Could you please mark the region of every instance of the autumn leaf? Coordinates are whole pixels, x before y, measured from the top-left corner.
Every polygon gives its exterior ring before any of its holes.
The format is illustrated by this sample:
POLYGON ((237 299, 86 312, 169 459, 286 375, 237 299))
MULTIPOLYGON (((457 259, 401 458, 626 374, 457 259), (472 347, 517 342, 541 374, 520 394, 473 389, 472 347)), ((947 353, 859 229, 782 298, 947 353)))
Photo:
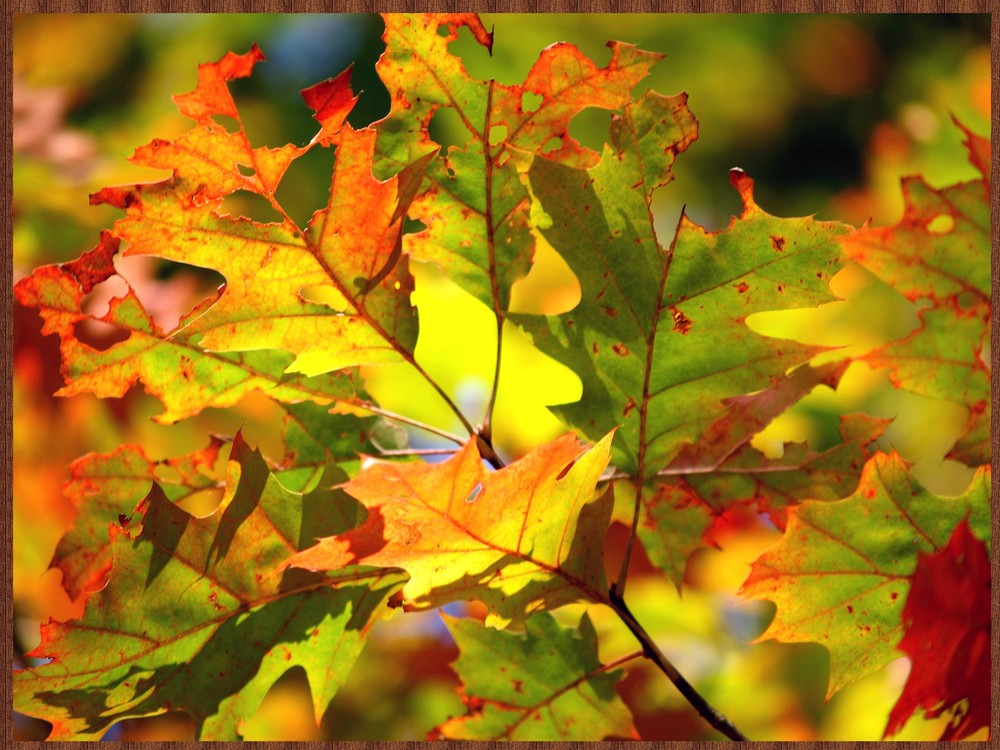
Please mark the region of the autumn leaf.
MULTIPOLYGON (((804 445, 789 444, 783 457, 771 460, 751 445, 751 440, 776 418, 818 386, 836 387, 847 366, 837 362, 815 367, 804 365, 776 385, 751 395, 734 397, 725 401, 728 411, 704 432, 697 443, 686 445, 669 465, 651 477, 643 491, 637 533, 651 561, 680 586, 691 554, 706 544, 702 537, 717 517, 736 504, 755 505, 759 511, 771 513, 776 521, 783 524, 783 506, 809 498, 839 499, 854 487, 867 454, 857 461, 858 440, 873 441, 868 420, 857 416, 845 422, 844 443, 818 454, 804 445)), ((631 513, 618 519, 630 523, 631 513)))
POLYGON ((727 511, 741 505, 767 514, 780 529, 785 527, 787 509, 807 499, 833 501, 846 496, 856 487, 863 466, 872 454, 871 447, 889 421, 853 414, 841 418, 842 442, 822 451, 814 451, 804 444, 788 443, 781 458, 768 458, 747 443, 710 472, 692 472, 676 459, 644 493, 637 533, 650 559, 679 586, 683 580, 688 558, 696 550, 713 543, 703 537, 714 521, 727 511))
POLYGON ((56 546, 51 566, 62 570, 64 586, 73 599, 102 587, 111 564, 109 526, 114 524, 121 514, 128 515, 136 505, 149 491, 154 480, 170 502, 181 503, 194 495, 217 494, 216 503, 223 497, 216 469, 221 441, 213 437, 207 447, 184 457, 155 461, 149 459, 139 446, 124 445, 111 454, 91 454, 76 461, 70 466, 71 479, 65 485, 64 492, 76 508, 76 520, 56 546))
POLYGON ((348 379, 329 378, 306 385, 299 373, 311 376, 356 365, 412 360, 417 333, 416 313, 408 301, 413 282, 401 253, 403 217, 430 155, 382 183, 370 173, 376 135, 371 129, 355 130, 343 122, 355 101, 348 84, 349 72, 304 92, 322 127, 307 147, 252 148, 225 81, 246 76, 263 56, 256 47, 244 56, 229 54, 219 62, 201 66, 197 91, 175 98, 181 111, 197 120, 197 127, 175 141, 157 140, 136 150, 131 160, 139 166, 170 169, 174 175, 159 183, 101 189, 90 200, 122 207, 126 214, 95 248, 74 263, 43 267, 17 285, 16 296, 23 305, 40 308, 48 333, 60 334, 67 385, 60 395, 90 392, 102 397, 120 396, 138 380, 167 407, 161 421, 176 421, 209 406, 229 407, 247 392, 260 389, 283 401, 352 399, 354 389, 348 379), (215 299, 208 299, 182 318, 174 332, 160 331, 130 288, 125 297, 112 299, 109 312, 101 320, 129 334, 127 339, 99 352, 78 340, 73 325, 86 318, 80 300, 98 283, 112 277, 121 239, 129 243, 122 255, 146 254, 219 271, 227 281, 215 299), (306 228, 297 227, 273 196, 289 164, 317 144, 334 146, 336 161, 327 207, 315 213, 306 228), (259 194, 284 218, 280 223, 262 223, 221 213, 222 198, 238 190, 259 194), (237 120, 238 130, 230 133, 215 118, 222 115, 237 120))
POLYGON ((420 609, 439 606, 455 600, 481 600, 490 608, 489 623, 501 628, 534 612, 581 600, 604 601, 607 593, 601 542, 609 524, 613 501, 610 491, 593 500, 595 487, 609 459, 611 434, 586 451, 571 434, 542 446, 506 468, 491 472, 484 467, 474 438, 449 460, 437 464, 372 461, 342 489, 362 503, 369 513, 361 527, 320 540, 318 545, 292 557, 289 564, 313 570, 335 570, 346 565, 368 565, 404 569, 411 577, 402 591, 404 607, 420 609))
POLYGON ((539 613, 526 620, 524 634, 493 630, 473 620, 443 616, 459 648, 459 656, 453 667, 462 680, 463 699, 469 710, 468 715, 450 719, 438 728, 436 734, 448 739, 475 740, 595 740, 607 737, 637 737, 630 713, 614 688, 624 673, 601 663, 597 656, 597 635, 589 617, 584 614, 577 629, 561 627, 551 615, 539 613))
POLYGON ((263 457, 236 436, 230 461, 229 502, 206 518, 193 518, 171 502, 156 484, 129 521, 112 529, 112 573, 107 587, 93 594, 80 621, 44 624, 42 644, 29 655, 52 661, 15 674, 15 710, 53 723, 51 739, 98 739, 116 720, 177 710, 187 712, 194 720, 200 737, 237 740, 240 720, 253 714, 273 682, 292 667, 301 666, 310 678, 317 722, 345 678, 362 646, 371 619, 402 580, 391 572, 348 569, 324 576, 299 570, 277 575, 272 572, 285 557, 311 543, 314 535, 343 532, 357 521, 357 505, 341 493, 326 489, 299 496, 288 492, 268 473, 263 457), (142 531, 133 537, 130 528, 141 520, 142 531))
POLYGON ((579 278, 583 296, 575 309, 558 316, 513 316, 541 350, 574 370, 584 383, 580 401, 554 408, 555 414, 592 437, 621 424, 615 447, 615 465, 641 482, 675 457, 685 443, 695 443, 707 427, 727 413, 726 399, 775 386, 790 369, 809 360, 818 350, 793 342, 756 335, 745 324, 753 312, 813 305, 834 299, 828 287, 829 276, 839 268, 837 237, 846 230, 839 225, 807 219, 777 219, 754 204, 751 180, 737 170, 730 176, 744 203, 743 213, 724 230, 710 234, 683 215, 668 250, 657 241, 651 208, 652 192, 670 181, 673 157, 693 139, 695 126, 682 96, 666 97, 649 92, 612 121, 612 142, 598 165, 589 170, 571 168, 544 158, 533 158, 527 172, 533 194, 551 223, 541 231, 579 278))
POLYGON ((970 410, 965 431, 949 455, 972 466, 988 463, 991 455, 989 334, 991 317, 991 195, 989 178, 988 141, 963 128, 971 161, 982 177, 936 190, 919 177, 903 179, 904 214, 896 227, 864 227, 842 238, 848 256, 868 268, 910 300, 930 302, 918 312, 921 325, 906 337, 874 351, 864 358, 875 367, 887 368, 894 386, 920 394, 960 404, 970 410))
POLYGON ((610 41, 611 60, 600 68, 569 43, 556 43, 544 49, 521 86, 474 79, 448 48, 462 28, 468 29, 479 44, 491 50, 492 37, 475 14, 385 14, 385 51, 376 68, 390 95, 390 113, 378 123, 379 171, 392 174, 435 147, 427 129, 438 110, 451 109, 469 138, 463 146, 453 146, 428 167, 427 180, 409 213, 427 226, 410 240, 408 250, 416 258, 436 263, 457 283, 500 316, 509 308, 511 283, 527 274, 534 253, 535 239, 531 232, 529 197, 507 152, 510 148, 546 154, 549 159, 585 167, 597 161, 597 155, 569 135, 570 121, 586 108, 621 109, 631 98, 631 91, 663 55, 610 41))
POLYGON ((362 454, 376 454, 384 450, 400 450, 407 446, 407 436, 404 429, 380 417, 361 417, 354 414, 331 413, 327 407, 310 402, 281 404, 286 413, 282 438, 285 453, 273 469, 285 487, 300 492, 315 486, 333 464, 350 474, 355 473, 360 464, 362 454))
POLYGON ((80 322, 92 319, 81 306, 86 295, 98 283, 114 276, 113 260, 121 242, 104 231, 99 244, 72 263, 40 267, 15 285, 15 296, 22 305, 38 308, 44 321, 43 334, 59 334, 65 385, 56 394, 65 397, 88 392, 102 398, 121 397, 140 380, 147 392, 161 401, 165 411, 155 419, 168 424, 191 416, 208 407, 223 408, 233 405, 250 392, 261 390, 277 400, 293 402, 308 400, 324 403, 343 401, 362 405, 351 372, 313 377, 285 373, 294 356, 281 351, 209 352, 200 347, 200 334, 189 329, 187 323, 196 320, 210 300, 183 317, 175 331, 167 334, 160 329, 130 287, 124 297, 112 299, 107 313, 98 319, 127 335, 127 339, 100 350, 77 338, 75 328, 80 322))
MULTIPOLYGON (((127 516, 155 482, 170 500, 189 510, 191 501, 216 505, 222 499, 225 480, 224 468, 217 467, 222 440, 213 437, 208 446, 187 456, 153 461, 137 446, 125 445, 111 454, 86 456, 70 465, 71 478, 63 490, 77 510, 75 522, 58 543, 51 566, 62 570, 64 587, 73 598, 101 587, 111 566, 109 527, 123 514, 127 516)), ((326 407, 305 403, 284 405, 287 415, 283 440, 287 453, 273 471, 286 488, 300 492, 317 484, 333 464, 345 468, 359 463, 359 453, 379 450, 371 436, 380 435, 386 448, 400 447, 406 436, 380 418, 329 413, 326 407)))
POLYGON ((990 467, 981 467, 966 492, 955 498, 938 497, 919 485, 896 454, 879 454, 866 464, 859 487, 851 497, 835 502, 807 502, 788 509, 788 526, 780 542, 757 559, 741 592, 747 598, 770 600, 777 605, 776 617, 760 639, 820 643, 830 651, 830 680, 828 696, 884 666, 898 656, 896 646, 903 634, 903 609, 917 566, 919 552, 934 552, 946 546, 956 526, 968 516, 971 531, 979 538, 989 539, 990 515, 990 467))
POLYGON ((963 519, 946 545, 930 555, 921 552, 903 612, 905 635, 897 647, 912 659, 911 671, 901 696, 891 712, 884 736, 896 734, 915 711, 921 709, 930 719, 952 710, 954 715, 941 736, 940 741, 960 740, 990 725, 991 693, 990 645, 991 613, 991 585, 990 562, 986 546, 972 535, 968 523, 963 519))
MULTIPOLYGON (((945 738, 965 737, 989 724, 989 502, 990 152, 987 140, 966 132, 969 155, 982 178, 938 190, 916 177, 903 183, 906 211, 899 226, 880 229, 769 215, 755 202, 752 180, 739 169, 729 174, 743 207, 724 229, 710 233, 682 211, 671 237, 658 236, 654 196, 673 180, 673 161, 699 137, 686 95, 632 94, 661 56, 615 41, 603 67, 566 42, 545 48, 521 84, 476 79, 450 50, 461 34, 491 53, 493 37, 476 14, 385 15, 385 50, 375 70, 388 90, 389 113, 370 127, 357 127, 350 68, 301 92, 316 132, 309 142, 257 145, 232 92, 265 58, 258 47, 199 66, 195 90, 173 97, 190 130, 136 148, 133 165, 163 172, 158 182, 103 188, 90 199, 123 212, 112 230, 76 261, 40 267, 14 286, 18 303, 38 309, 47 334, 59 336, 65 396, 120 397, 138 384, 162 403, 165 423, 229 407, 257 390, 279 404, 269 460, 236 435, 228 463, 220 459, 220 439, 186 456, 153 461, 136 445, 77 461, 66 489, 78 516, 52 560, 85 613, 79 620, 43 624, 41 645, 17 663, 13 708, 52 723, 52 739, 99 739, 117 721, 177 712, 191 716, 199 738, 233 740, 255 733, 245 723, 288 670, 306 674, 317 725, 349 674, 374 621, 391 607, 410 613, 465 600, 483 605, 487 621, 444 619, 460 650, 454 666, 467 712, 441 723, 434 736, 458 739, 570 740, 637 737, 630 712, 617 693, 622 664, 645 656, 711 726, 733 740, 746 737, 718 710, 688 681, 624 601, 636 536, 653 564, 679 585, 692 551, 712 543, 717 519, 765 513, 784 536, 754 564, 743 594, 775 603, 777 614, 762 638, 821 643, 831 652, 830 694, 908 653, 912 674, 885 730, 891 735, 915 713, 954 715, 945 738), (982 467, 961 497, 940 498, 918 485, 898 455, 871 454, 885 422, 859 414, 841 419, 841 443, 821 450, 791 443, 775 458, 754 447, 764 428, 819 386, 835 387, 853 359, 813 366, 820 347, 758 334, 746 324, 755 313, 813 307, 834 300, 829 278, 851 259, 864 264, 921 308, 917 330, 864 356, 898 387, 965 406, 970 422, 950 456, 982 467), (497 332, 495 378, 480 426, 417 360, 419 329, 410 259, 431 263, 490 310, 497 332), (506 465, 491 443, 501 370, 519 367, 516 348, 501 356, 507 319, 527 332, 536 348, 579 375, 583 396, 553 409, 573 431, 506 465), (218 272, 226 282, 206 299, 178 302, 179 322, 167 331, 115 266, 134 254, 218 272), (387 411, 372 401, 364 381, 377 365, 406 363, 440 396, 471 437, 467 440, 409 417, 404 397, 387 411), (512 286, 527 275, 540 240, 550 243, 580 282, 580 302, 559 316, 510 312, 512 286), (564 627, 548 612, 574 602, 604 604, 643 649, 602 664, 595 627, 585 614, 576 628, 564 627), (329 187, 303 223, 283 201, 294 173, 321 155, 333 163, 329 187), (441 463, 418 461, 401 428, 382 417, 427 430, 462 447, 441 463), (597 154, 569 135, 574 118, 592 108, 612 113, 608 144, 597 154), (612 518, 631 524, 618 580, 609 590, 602 547, 612 518), (99 319, 89 312, 105 284, 124 289, 99 319), (451 123, 460 143, 442 150, 429 133, 451 123), (636 497, 615 510, 614 491, 630 481, 636 497), (230 215, 233 205, 261 208, 244 217, 230 215)), ((366 701, 372 680, 355 675, 366 701)))
MULTIPOLYGON (((288 146, 277 150, 251 148, 243 123, 224 82, 234 76, 232 58, 227 55, 210 75, 211 66, 201 66, 198 90, 176 99, 182 112, 197 119, 198 126, 175 142, 158 140, 138 149, 131 159, 136 165, 173 170, 173 177, 159 183, 105 189, 92 196, 92 202, 113 204, 127 212, 115 225, 115 235, 130 243, 124 255, 146 254, 216 270, 227 279, 219 298, 186 326, 190 335, 200 335, 200 346, 210 351, 285 350, 297 355, 289 370, 313 375, 358 364, 378 364, 411 358, 417 331, 416 316, 408 300, 413 281, 397 251, 407 205, 399 200, 412 198, 411 182, 420 182, 428 158, 419 160, 385 182, 374 179, 371 169, 376 133, 369 129, 355 130, 344 122, 355 101, 349 86, 349 72, 305 91, 307 103, 315 107, 322 128, 310 144, 301 149, 288 146), (337 154, 327 207, 315 213, 306 228, 297 227, 274 195, 289 164, 316 144, 333 145, 337 154), (223 197, 240 189, 262 196, 284 219, 279 223, 262 223, 221 213, 223 197), (230 133, 213 118, 215 114, 236 118, 239 130, 230 133)), ((244 76, 262 56, 255 47, 237 69, 244 76)))

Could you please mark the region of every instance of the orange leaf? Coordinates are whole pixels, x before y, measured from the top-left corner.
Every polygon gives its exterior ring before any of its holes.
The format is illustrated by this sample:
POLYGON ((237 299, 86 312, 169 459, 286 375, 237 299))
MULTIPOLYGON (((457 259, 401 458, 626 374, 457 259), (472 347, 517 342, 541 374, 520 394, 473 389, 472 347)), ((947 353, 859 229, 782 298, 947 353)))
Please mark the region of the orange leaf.
POLYGON ((536 612, 580 600, 605 601, 606 589, 601 543, 608 526, 613 501, 609 491, 594 501, 594 489, 609 459, 611 433, 584 454, 576 438, 569 434, 541 447, 510 466, 491 473, 484 466, 474 439, 446 462, 434 464, 373 461, 343 488, 368 508, 368 517, 358 529, 320 540, 319 544, 292 557, 288 564, 313 570, 332 570, 355 564, 400 568, 411 574, 403 590, 404 606, 423 609, 458 600, 480 599, 490 608, 490 622, 502 626, 536 612))
POLYGON ((991 317, 990 238, 991 189, 989 179, 989 141, 964 130, 970 161, 982 173, 980 178, 934 190, 921 176, 904 178, 901 187, 905 204, 903 218, 892 227, 864 227, 842 238, 849 258, 865 266, 910 300, 929 300, 930 305, 918 311, 920 326, 903 339, 886 345, 865 356, 872 366, 888 369, 893 385, 928 397, 948 400, 968 408, 966 430, 948 456, 974 466, 989 462, 991 453, 990 434, 991 397, 988 337, 991 317))

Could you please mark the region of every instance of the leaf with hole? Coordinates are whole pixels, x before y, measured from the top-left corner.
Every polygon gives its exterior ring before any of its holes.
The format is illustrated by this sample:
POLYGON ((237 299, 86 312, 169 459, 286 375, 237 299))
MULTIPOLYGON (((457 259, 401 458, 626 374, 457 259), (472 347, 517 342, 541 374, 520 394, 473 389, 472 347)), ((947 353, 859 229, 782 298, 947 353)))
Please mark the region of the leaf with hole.
POLYGON ((834 502, 806 502, 788 510, 788 525, 780 542, 756 560, 741 592, 747 598, 770 600, 777 605, 777 615, 761 638, 790 642, 818 642, 830 650, 830 678, 828 696, 870 674, 897 657, 896 646, 904 632, 902 613, 918 562, 918 554, 936 551, 946 546, 955 528, 967 517, 972 533, 980 539, 989 539, 990 509, 990 467, 981 468, 964 494, 953 498, 939 497, 920 486, 896 454, 877 454, 867 463, 858 490, 848 498, 834 502))
POLYGON ((403 580, 396 573, 350 568, 324 575, 298 570, 274 573, 276 566, 291 553, 310 545, 314 535, 344 531, 356 522, 358 505, 341 493, 326 489, 299 496, 284 490, 267 469, 262 457, 237 436, 230 461, 229 502, 207 518, 194 518, 176 506, 156 484, 131 517, 112 529, 110 583, 91 597, 81 620, 43 625, 42 643, 29 655, 51 661, 16 673, 14 710, 52 722, 51 739, 97 739, 117 720, 181 710, 193 717, 199 736, 233 740, 240 738, 240 722, 254 712, 273 683, 291 667, 301 666, 309 677, 317 723, 358 656, 371 621, 403 580))

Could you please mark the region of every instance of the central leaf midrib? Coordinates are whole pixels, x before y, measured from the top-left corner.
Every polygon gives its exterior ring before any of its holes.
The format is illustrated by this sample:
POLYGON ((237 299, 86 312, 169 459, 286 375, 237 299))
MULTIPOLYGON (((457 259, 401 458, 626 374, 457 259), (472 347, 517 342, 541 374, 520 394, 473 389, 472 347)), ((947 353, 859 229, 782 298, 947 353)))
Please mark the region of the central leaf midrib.
POLYGON ((601 602, 605 600, 585 582, 580 580, 558 567, 554 567, 544 562, 535 559, 518 550, 510 550, 484 538, 458 523, 450 514, 431 505, 410 483, 405 476, 401 476, 397 471, 396 476, 409 491, 412 497, 416 498, 425 509, 444 519, 462 534, 480 543, 486 549, 516 558, 524 562, 530 563, 551 574, 562 578, 574 587, 586 593, 591 600, 597 602, 601 602))

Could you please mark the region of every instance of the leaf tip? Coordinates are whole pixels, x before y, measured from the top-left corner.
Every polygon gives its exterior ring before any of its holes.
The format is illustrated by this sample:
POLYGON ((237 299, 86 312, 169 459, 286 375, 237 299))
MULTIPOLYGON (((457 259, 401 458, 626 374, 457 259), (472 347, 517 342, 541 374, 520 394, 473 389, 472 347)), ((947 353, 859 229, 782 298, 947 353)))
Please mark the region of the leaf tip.
POLYGON ((736 167, 730 169, 729 174, 729 181, 738 192, 742 201, 744 212, 749 210, 756 206, 753 195, 754 181, 746 173, 742 168, 736 167))
POLYGON ((339 128, 358 99, 351 87, 350 82, 353 72, 353 63, 338 75, 304 89, 300 92, 307 106, 314 111, 313 117, 322 124, 325 131, 339 128))

